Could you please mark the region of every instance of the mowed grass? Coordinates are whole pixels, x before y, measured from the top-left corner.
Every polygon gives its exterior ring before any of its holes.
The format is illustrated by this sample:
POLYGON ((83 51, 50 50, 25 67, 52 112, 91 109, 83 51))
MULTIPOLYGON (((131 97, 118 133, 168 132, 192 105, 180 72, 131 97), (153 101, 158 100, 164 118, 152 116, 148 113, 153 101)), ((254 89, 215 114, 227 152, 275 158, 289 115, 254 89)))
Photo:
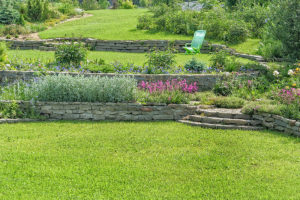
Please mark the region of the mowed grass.
POLYGON ((94 16, 84 18, 77 20, 64 23, 58 25, 48 30, 39 33, 39 36, 44 39, 50 38, 65 37, 77 37, 92 38, 106 40, 190 40, 193 38, 190 36, 178 35, 160 32, 158 33, 150 33, 149 31, 139 30, 136 28, 138 20, 138 17, 148 13, 147 9, 111 9, 105 10, 87 11, 94 16))
POLYGON ((129 122, 72 122, 50 122, 7 124, 0 124, 0 199, 256 199, 300 199, 299 187, 300 183, 300 139, 273 132, 265 131, 214 130, 191 127, 174 122, 141 122, 137 123, 129 122))
MULTIPOLYGON (((92 38, 106 40, 192 40, 192 36, 180 35, 163 32, 158 32, 154 33, 147 31, 143 30, 139 30, 136 28, 138 21, 138 17, 147 14, 152 14, 146 9, 119 9, 115 10, 111 9, 109 10, 104 10, 88 11, 92 16, 85 18, 60 24, 48 30, 39 33, 39 36, 44 39, 62 37, 77 37, 92 38)), ((257 54, 257 52, 260 40, 258 39, 248 39, 247 41, 240 44, 234 45, 227 44, 228 46, 237 50, 238 52, 252 54, 257 54)), ((210 43, 220 43, 224 44, 224 42, 211 40, 210 43)))
MULTIPOLYGON (((135 53, 113 52, 91 51, 88 51, 88 60, 103 59, 107 63, 112 63, 116 61, 125 64, 129 63, 133 63, 136 65, 143 65, 146 61, 146 53, 135 53)), ((14 59, 14 58, 26 60, 32 59, 35 60, 39 60, 45 62, 50 61, 54 61, 54 52, 49 51, 27 50, 9 50, 8 55, 9 59, 14 59)), ((203 62, 208 65, 211 63, 210 60, 212 56, 211 54, 184 55, 184 53, 180 53, 175 55, 176 65, 184 65, 188 61, 194 57, 198 60, 203 62)), ((245 64, 251 62, 253 62, 246 59, 241 58, 237 58, 237 60, 245 64)))

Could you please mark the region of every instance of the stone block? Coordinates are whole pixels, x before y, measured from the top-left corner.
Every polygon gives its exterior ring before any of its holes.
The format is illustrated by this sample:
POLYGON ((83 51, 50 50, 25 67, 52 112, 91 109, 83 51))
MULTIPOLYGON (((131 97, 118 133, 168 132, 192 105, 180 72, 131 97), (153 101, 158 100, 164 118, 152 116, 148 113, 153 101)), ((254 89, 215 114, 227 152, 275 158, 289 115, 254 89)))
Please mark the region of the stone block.
POLYGON ((153 115, 153 119, 156 120, 173 120, 174 119, 173 115, 153 115))

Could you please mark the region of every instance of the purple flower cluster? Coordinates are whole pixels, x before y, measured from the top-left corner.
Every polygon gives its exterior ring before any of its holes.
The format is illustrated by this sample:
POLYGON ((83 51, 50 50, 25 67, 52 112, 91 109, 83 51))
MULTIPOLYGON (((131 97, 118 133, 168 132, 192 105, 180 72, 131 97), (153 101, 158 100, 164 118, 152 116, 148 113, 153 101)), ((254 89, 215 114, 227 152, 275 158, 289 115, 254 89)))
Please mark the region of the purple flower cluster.
POLYGON ((142 90, 147 91, 150 93, 157 92, 161 93, 165 91, 170 91, 179 90, 186 93, 193 93, 198 91, 198 89, 197 82, 195 82, 190 84, 189 85, 185 79, 181 81, 176 80, 178 79, 172 79, 174 80, 163 82, 164 81, 150 82, 151 83, 143 81, 138 84, 138 88, 142 90))
POLYGON ((292 88, 290 89, 281 89, 278 94, 278 95, 282 102, 289 104, 293 103, 295 101, 300 99, 300 89, 292 88))

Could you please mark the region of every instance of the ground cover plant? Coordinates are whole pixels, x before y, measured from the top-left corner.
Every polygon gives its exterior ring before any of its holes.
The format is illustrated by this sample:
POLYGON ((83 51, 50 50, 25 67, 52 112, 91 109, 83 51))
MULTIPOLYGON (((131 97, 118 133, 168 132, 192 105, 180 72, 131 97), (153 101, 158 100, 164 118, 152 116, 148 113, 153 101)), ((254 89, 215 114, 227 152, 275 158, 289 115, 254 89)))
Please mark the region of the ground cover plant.
POLYGON ((0 173, 3 180, 0 184, 0 197, 4 199, 68 199, 72 198, 91 199, 226 199, 300 199, 299 193, 296 192, 299 184, 299 138, 285 136, 279 133, 267 131, 214 130, 188 126, 174 122, 138 122, 134 123, 114 122, 75 122, 52 122, 5 124, 0 124, 0 156, 2 160, 0 164, 0 173))

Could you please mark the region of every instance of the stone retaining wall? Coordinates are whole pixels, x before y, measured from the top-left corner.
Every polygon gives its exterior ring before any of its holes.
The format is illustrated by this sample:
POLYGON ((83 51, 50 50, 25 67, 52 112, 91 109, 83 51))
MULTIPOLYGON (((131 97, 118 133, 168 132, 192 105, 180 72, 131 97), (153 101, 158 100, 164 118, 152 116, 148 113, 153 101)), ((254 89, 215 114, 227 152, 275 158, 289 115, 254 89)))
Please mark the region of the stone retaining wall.
MULTIPOLYGON (((36 102, 34 106, 35 109, 39 114, 47 119, 66 120, 93 120, 97 121, 102 120, 127 121, 141 121, 164 120, 176 120, 180 119, 184 117, 188 114, 193 114, 196 112, 197 106, 188 105, 182 104, 171 104, 167 105, 162 103, 143 104, 135 103, 96 103, 74 102, 36 102)), ((19 104, 21 108, 25 109, 32 106, 30 102, 20 101, 19 104)), ((1 101, 4 102, 10 102, 8 101, 1 101)))
MULTIPOLYGON (((173 41, 165 40, 100 40, 88 38, 56 38, 54 39, 49 39, 36 41, 34 40, 27 40, 23 41, 6 39, 0 39, 0 42, 4 41, 10 44, 10 49, 31 50, 54 51, 56 48, 56 46, 61 44, 64 42, 72 42, 70 41, 82 42, 93 51, 112 51, 117 52, 140 53, 145 53, 154 48, 161 50, 165 50, 169 47, 172 47, 176 50, 181 53, 186 52, 183 48, 186 43, 190 43, 190 40, 177 40, 173 41)), ((225 45, 215 44, 210 44, 205 41, 201 49, 201 53, 208 53, 215 52, 220 50, 224 50, 235 56, 244 58, 252 60, 259 62, 263 62, 265 60, 262 56, 246 54, 238 53, 233 49, 229 48, 225 45)))
MULTIPOLYGON (((166 120, 179 120, 189 115, 194 115, 199 106, 196 106, 184 104, 177 104, 151 103, 146 104, 132 103, 98 103, 76 102, 37 102, 33 105, 27 101, 17 101, 21 109, 27 110, 33 106, 37 113, 49 120, 91 120, 98 121, 102 120, 123 121, 143 121, 166 120)), ((288 119, 280 116, 264 113, 258 113, 252 116, 252 118, 261 122, 262 126, 268 129, 286 133, 300 137, 300 121, 288 119)), ((10 120, 2 119, 0 123, 10 123, 19 122, 19 120, 10 120)), ((0 103, 11 103, 11 101, 0 101, 0 103)), ((27 119, 24 121, 31 121, 33 120, 27 119)), ((20 120, 21 122, 25 120, 20 120)))
MULTIPOLYGON (((58 38, 54 39, 49 39, 36 41, 32 40, 28 40, 22 41, 5 39, 0 41, 4 41, 10 44, 10 49, 31 50, 35 49, 37 50, 50 51, 54 51, 56 48, 56 46, 65 42, 69 42, 74 41, 83 43, 93 51, 113 51, 118 52, 141 53, 147 52, 154 48, 161 50, 165 50, 169 47, 173 47, 175 49, 179 52, 185 52, 183 48, 186 43, 190 43, 190 40, 177 40, 173 41, 163 40, 99 40, 87 38, 58 38)), ((215 51, 226 47, 223 45, 210 45, 205 42, 201 50, 202 53, 207 53, 215 51)))
MULTIPOLYGON (((108 76, 106 77, 121 76, 128 76, 134 78, 139 82, 142 81, 146 81, 150 82, 162 80, 163 81, 175 79, 182 80, 186 79, 188 83, 198 82, 199 91, 204 91, 211 90, 215 85, 218 79, 220 79, 223 75, 209 74, 199 74, 189 75, 167 74, 118 74, 106 73, 108 74, 102 73, 84 73, 83 76, 97 76, 101 77, 108 76)), ((33 79, 41 75, 41 74, 37 72, 27 71, 0 71, 0 85, 4 85, 10 83, 20 80, 28 81, 33 79)), ((75 76, 80 73, 68 73, 60 72, 60 74, 67 74, 75 76)), ((55 75, 59 74, 59 72, 49 72, 48 75, 55 75)))
POLYGON ((261 114, 257 114, 253 115, 253 119, 259 120, 261 121, 263 126, 271 130, 273 130, 283 132, 300 137, 300 121, 288 119, 281 116, 264 113, 259 113, 261 114))

